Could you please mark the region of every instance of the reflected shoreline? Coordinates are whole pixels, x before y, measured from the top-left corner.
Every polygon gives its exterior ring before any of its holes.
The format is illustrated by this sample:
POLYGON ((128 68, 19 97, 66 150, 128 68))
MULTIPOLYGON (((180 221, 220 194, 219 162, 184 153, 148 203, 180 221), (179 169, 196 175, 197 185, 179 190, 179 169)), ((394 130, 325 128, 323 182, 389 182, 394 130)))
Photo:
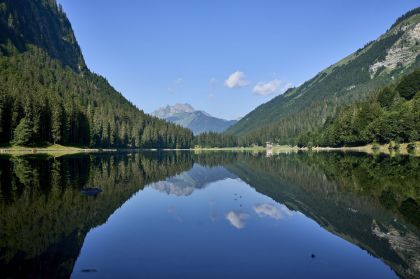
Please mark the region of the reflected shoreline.
MULTIPOLYGON (((262 194, 271 198, 289 210, 298 211, 315 221, 325 229, 367 251, 387 264, 402 278, 414 278, 420 270, 419 205, 420 160, 416 157, 402 156, 373 156, 356 153, 308 153, 278 154, 266 159, 265 154, 240 152, 164 152, 84 154, 71 155, 57 158, 45 155, 14 156, 0 155, 0 205, 1 211, 0 266, 6 277, 17 277, 23 274, 33 274, 34 278, 43 277, 67 278, 71 273, 87 233, 93 228, 105 223, 111 214, 136 193, 149 185, 162 192, 177 196, 188 196, 212 182, 227 178, 240 179, 262 194), (99 187, 103 192, 94 197, 80 194, 82 188, 99 187)), ((254 209, 257 215, 279 218, 280 213, 268 205, 256 205, 254 209)), ((239 212, 231 212, 225 216, 236 228, 242 228, 246 216, 239 212)))

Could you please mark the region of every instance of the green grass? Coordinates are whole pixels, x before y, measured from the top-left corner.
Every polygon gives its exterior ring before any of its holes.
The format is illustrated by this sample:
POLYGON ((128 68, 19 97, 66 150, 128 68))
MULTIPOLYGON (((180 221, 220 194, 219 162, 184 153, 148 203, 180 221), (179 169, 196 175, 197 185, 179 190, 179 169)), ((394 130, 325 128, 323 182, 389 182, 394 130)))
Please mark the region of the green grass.
POLYGON ((57 144, 53 144, 53 145, 30 146, 25 146, 13 145, 2 147, 0 149, 5 150, 15 150, 19 151, 26 150, 60 150, 58 151, 67 150, 84 150, 84 148, 83 147, 65 146, 57 144))
POLYGON ((251 147, 226 147, 220 148, 216 147, 212 148, 208 148, 202 147, 194 148, 191 150, 198 151, 265 151, 266 149, 265 147, 259 146, 255 146, 251 147))
POLYGON ((97 149, 89 149, 81 147, 65 146, 57 144, 49 145, 37 146, 34 147, 30 146, 21 146, 13 145, 2 147, 0 147, 0 153, 6 154, 10 154, 21 155, 38 153, 42 154, 61 155, 78 153, 85 152, 91 152, 100 151, 97 149))

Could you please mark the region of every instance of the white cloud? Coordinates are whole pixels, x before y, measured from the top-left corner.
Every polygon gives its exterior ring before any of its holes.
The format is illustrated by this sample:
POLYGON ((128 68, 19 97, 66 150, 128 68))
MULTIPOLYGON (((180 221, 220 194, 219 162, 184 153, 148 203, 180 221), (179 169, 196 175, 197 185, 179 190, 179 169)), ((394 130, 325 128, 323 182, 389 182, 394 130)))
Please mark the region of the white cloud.
POLYGON ((282 94, 288 90, 289 89, 293 87, 293 84, 291 83, 287 83, 286 86, 285 84, 281 90, 281 94, 282 94))
POLYGON ((283 82, 279 79, 275 79, 268 82, 258 82, 253 89, 253 92, 258 95, 265 96, 275 93, 279 93, 281 94, 291 87, 292 87, 292 83, 288 83, 283 86, 281 86, 283 82))
POLYGON ((175 80, 172 84, 167 90, 171 93, 175 93, 182 84, 183 83, 183 79, 181 78, 179 78, 175 80))
POLYGON ((278 91, 279 91, 282 81, 278 79, 275 79, 268 82, 258 82, 255 86, 254 85, 253 92, 258 95, 265 96, 272 94, 278 91))
POLYGON ((264 83, 265 82, 258 82, 253 89, 253 91, 255 94, 264 96, 269 95, 275 92, 279 89, 282 82, 282 81, 278 79, 274 79, 274 80, 264 83))
POLYGON ((280 220, 286 216, 290 216, 293 214, 292 213, 286 206, 282 205, 279 207, 269 204, 258 204, 253 206, 253 208, 257 215, 261 217, 268 217, 272 218, 276 220, 280 220))
POLYGON ((260 204, 258 205, 254 205, 253 207, 258 216, 263 217, 265 216, 270 217, 277 220, 281 219, 283 217, 279 209, 272 205, 268 204, 260 204))
POLYGON ((248 214, 232 211, 231 211, 227 213, 226 218, 230 223, 233 226, 238 229, 241 229, 245 227, 245 223, 246 219, 250 216, 248 214))
POLYGON ((235 71, 237 72, 232 73, 225 82, 225 86, 229 88, 234 88, 247 86, 249 83, 249 82, 246 78, 244 73, 240 71, 235 71))

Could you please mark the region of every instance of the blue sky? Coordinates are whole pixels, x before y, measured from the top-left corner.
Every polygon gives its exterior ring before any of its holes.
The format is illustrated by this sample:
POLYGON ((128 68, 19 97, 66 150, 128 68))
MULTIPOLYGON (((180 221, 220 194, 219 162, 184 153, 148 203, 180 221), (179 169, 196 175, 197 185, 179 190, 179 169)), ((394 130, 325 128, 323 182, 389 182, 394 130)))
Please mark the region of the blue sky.
POLYGON ((341 1, 333 0, 277 1, 273 0, 235 1, 220 0, 198 1, 153 0, 147 1, 119 0, 59 0, 70 20, 88 65, 91 70, 106 77, 113 86, 138 107, 147 112, 151 112, 161 106, 178 103, 189 103, 197 109, 204 110, 216 116, 231 119, 243 116, 259 105, 279 94, 290 85, 299 85, 326 67, 336 62, 385 32, 396 19, 407 11, 420 5, 420 0, 355 0, 341 1))

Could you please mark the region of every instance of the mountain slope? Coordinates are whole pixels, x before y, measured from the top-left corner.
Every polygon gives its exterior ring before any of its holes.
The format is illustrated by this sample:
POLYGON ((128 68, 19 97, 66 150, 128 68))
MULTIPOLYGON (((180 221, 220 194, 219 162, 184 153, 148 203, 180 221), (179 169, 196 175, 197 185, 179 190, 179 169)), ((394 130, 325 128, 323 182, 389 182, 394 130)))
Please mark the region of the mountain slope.
POLYGON ((102 77, 91 72, 85 65, 81 51, 75 38, 70 24, 64 13, 54 0, 0 0, 0 144, 12 143, 22 145, 32 145, 54 143, 97 147, 188 148, 192 140, 192 133, 188 130, 145 114, 128 101, 102 77))
POLYGON ((0 45, 0 51, 7 53, 5 45, 8 41, 21 52, 28 50, 28 44, 36 46, 46 51, 50 57, 59 60, 65 65, 77 70, 86 68, 83 58, 79 45, 78 45, 71 26, 62 9, 54 0, 44 1, 4 0, 0 2, 0 45))
POLYGON ((226 132, 245 137, 250 142, 262 142, 269 140, 285 143, 293 142, 296 137, 305 132, 317 130, 324 125, 328 118, 334 116, 339 106, 362 100, 368 96, 370 91, 380 88, 390 83, 402 74, 412 71, 420 65, 420 7, 401 17, 386 33, 376 40, 371 42, 351 55, 324 70, 299 87, 290 89, 282 95, 260 106, 246 116, 226 132))
POLYGON ((299 137, 298 142, 298 146, 331 146, 335 147, 346 146, 360 146, 375 142, 383 144, 394 141, 398 143, 420 141, 420 68, 405 76, 397 83, 385 88, 377 94, 373 94, 366 102, 358 102, 340 111, 335 118, 324 125, 323 129, 317 134, 309 133, 299 137))
POLYGON ((238 121, 232 120, 226 120, 214 117, 203 111, 198 111, 194 110, 192 106, 188 104, 177 104, 173 106, 167 106, 159 109, 152 113, 155 116, 164 119, 181 126, 192 130, 195 135, 200 134, 206 132, 222 132, 229 128, 229 127, 233 125, 238 121))

